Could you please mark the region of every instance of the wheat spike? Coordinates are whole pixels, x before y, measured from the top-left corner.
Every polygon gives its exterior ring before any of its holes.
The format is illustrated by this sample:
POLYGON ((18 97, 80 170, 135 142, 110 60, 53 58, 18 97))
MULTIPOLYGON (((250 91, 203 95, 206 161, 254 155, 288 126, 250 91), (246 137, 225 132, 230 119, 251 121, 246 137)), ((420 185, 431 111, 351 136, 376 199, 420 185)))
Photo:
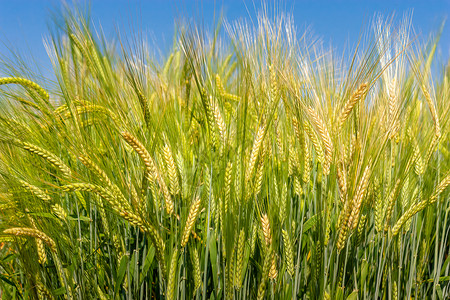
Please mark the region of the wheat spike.
POLYGON ((22 227, 15 227, 13 228, 9 228, 4 230, 3 233, 18 236, 27 236, 36 238, 42 240, 54 253, 56 250, 56 243, 47 235, 43 232, 37 229, 22 227))
POLYGON ((175 295, 176 277, 177 271, 178 253, 178 249, 175 248, 172 255, 169 272, 167 284, 167 300, 171 300, 175 299, 175 295))
POLYGON ((325 176, 328 175, 330 171, 330 167, 332 160, 333 146, 329 132, 325 123, 322 119, 313 108, 307 106, 306 110, 310 116, 312 121, 316 127, 325 149, 325 154, 323 166, 325 176))
POLYGON ((294 275, 294 269, 293 250, 293 246, 288 233, 286 230, 282 229, 282 233, 284 248, 284 253, 286 265, 286 269, 288 273, 291 277, 294 275))
POLYGON ((167 143, 163 148, 163 155, 167 168, 170 181, 169 182, 169 188, 172 195, 175 195, 180 194, 181 190, 180 191, 180 186, 178 178, 177 165, 175 162, 170 146, 167 143))
POLYGON ((49 97, 49 95, 42 87, 35 83, 27 79, 18 77, 2 77, 4 78, 0 78, 0 85, 9 84, 18 84, 24 86, 22 87, 30 88, 36 91, 44 100, 48 101, 49 97))
POLYGON ((393 235, 397 235, 403 225, 413 216, 425 208, 429 205, 435 202, 440 194, 445 190, 448 185, 450 185, 450 174, 448 174, 438 185, 433 193, 429 199, 423 200, 416 204, 411 206, 400 218, 393 227, 392 230, 393 235))
POLYGON ((336 132, 339 133, 344 123, 350 114, 353 108, 363 97, 366 92, 368 86, 367 83, 362 83, 354 92, 347 102, 345 104, 337 120, 336 132))
POLYGON ((386 205, 384 209, 385 213, 385 222, 384 220, 385 226, 385 231, 389 230, 388 229, 396 199, 397 198, 400 185, 400 179, 398 179, 395 184, 389 195, 387 200, 383 202, 386 204, 384 205, 386 205))
POLYGON ((58 157, 52 153, 44 149, 32 144, 25 142, 21 142, 20 144, 22 148, 28 151, 45 159, 61 171, 66 178, 70 177, 71 175, 71 171, 69 167, 58 157))
POLYGON ((256 163, 257 159, 259 155, 263 140, 265 130, 265 126, 261 125, 258 129, 253 145, 252 149, 248 163, 247 168, 246 181, 249 181, 253 173, 256 163))
POLYGON ((200 212, 201 199, 197 197, 192 204, 190 209, 189 212, 183 232, 181 240, 181 248, 185 247, 189 239, 190 234, 193 229, 196 220, 200 212))
POLYGON ((307 122, 304 122, 304 127, 307 134, 313 145, 317 158, 318 162, 322 164, 325 162, 325 158, 322 147, 315 132, 314 131, 307 122))
POLYGON ((367 165, 362 176, 360 182, 358 186, 353 200, 353 204, 352 211, 348 220, 347 228, 355 228, 357 223, 363 198, 366 193, 369 182, 370 173, 370 169, 367 165))
POLYGON ((196 290, 202 286, 201 273, 199 256, 198 252, 196 248, 192 248, 191 254, 193 267, 194 281, 195 290, 196 290))
POLYGON ((267 214, 263 214, 262 216, 261 214, 261 220, 262 228, 266 245, 268 248, 272 243, 272 238, 270 228, 270 223, 267 214))
POLYGON ((141 142, 134 137, 130 133, 124 132, 121 133, 126 142, 136 151, 143 161, 146 168, 146 174, 150 182, 154 182, 156 178, 157 179, 164 196, 165 203, 165 207, 167 214, 171 215, 174 211, 174 204, 171 198, 169 191, 156 166, 153 160, 148 152, 141 142))
POLYGON ((243 263, 244 254, 245 234, 245 233, 244 229, 241 229, 238 240, 237 244, 236 253, 237 255, 235 267, 235 271, 234 286, 239 290, 242 286, 243 263))

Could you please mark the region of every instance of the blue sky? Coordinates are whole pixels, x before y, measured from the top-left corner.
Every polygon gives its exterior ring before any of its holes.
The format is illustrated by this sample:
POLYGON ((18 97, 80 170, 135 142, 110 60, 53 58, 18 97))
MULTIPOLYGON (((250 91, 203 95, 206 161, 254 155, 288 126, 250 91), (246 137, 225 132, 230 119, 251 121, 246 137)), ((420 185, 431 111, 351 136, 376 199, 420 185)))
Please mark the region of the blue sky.
MULTIPOLYGON (((431 31, 436 31, 443 20, 450 15, 450 0, 408 1, 404 0, 352 1, 324 1, 318 0, 288 1, 276 1, 283 11, 292 12, 299 34, 307 27, 317 36, 332 44, 335 49, 342 50, 347 45, 353 45, 358 39, 361 29, 367 28, 369 22, 376 12, 388 15, 395 13, 398 18, 405 12, 413 11, 413 25, 420 39, 426 39, 431 31)), ((117 28, 140 28, 150 41, 155 41, 163 51, 169 49, 172 42, 175 20, 181 17, 191 19, 199 23, 211 24, 214 18, 222 9, 227 20, 233 20, 241 18, 253 19, 261 5, 258 1, 231 0, 175 1, 154 0, 150 1, 136 0, 91 0, 91 13, 95 26, 101 24, 107 37, 114 37, 117 28)), ((8 49, 12 48, 27 56, 32 56, 42 68, 49 72, 50 63, 43 45, 43 38, 48 36, 48 25, 51 21, 50 12, 61 6, 60 1, 52 0, 0 0, 0 55, 8 55, 8 49)), ((450 19, 445 24, 438 54, 442 59, 450 58, 450 19)), ((76 1, 84 5, 88 1, 76 1)), ((267 2, 274 4, 273 0, 267 2)))

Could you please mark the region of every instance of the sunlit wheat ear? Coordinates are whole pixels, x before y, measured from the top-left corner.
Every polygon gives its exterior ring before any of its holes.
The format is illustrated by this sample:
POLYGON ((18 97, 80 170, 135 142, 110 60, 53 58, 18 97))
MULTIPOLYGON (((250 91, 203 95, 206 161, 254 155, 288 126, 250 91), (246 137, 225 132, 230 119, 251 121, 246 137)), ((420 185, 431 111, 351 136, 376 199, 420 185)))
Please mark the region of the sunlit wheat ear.
POLYGON ((233 163, 228 161, 225 171, 224 185, 225 183, 224 192, 224 209, 225 213, 226 213, 231 210, 232 210, 231 203, 231 193, 232 175, 233 163))
POLYGON ((260 300, 264 299, 265 294, 267 286, 267 282, 269 278, 269 274, 271 266, 272 260, 272 252, 268 252, 265 256, 263 265, 262 276, 260 284, 258 288, 257 297, 258 300, 260 300))
POLYGON ((261 214, 261 220, 262 230, 263 232, 266 245, 269 248, 272 243, 272 234, 271 234, 269 218, 268 218, 267 214, 263 214, 262 216, 261 214))
POLYGON ((282 233, 284 249, 284 258, 285 256, 286 269, 288 273, 291 277, 294 275, 294 265, 293 252, 293 248, 291 240, 287 231, 283 229, 282 228, 282 233))
POLYGON ((437 112, 436 107, 427 87, 423 83, 421 86, 424 97, 429 107, 432 118, 434 122, 435 128, 435 135, 438 140, 441 136, 441 130, 438 113, 437 112))
POLYGON ((243 262, 244 254, 245 236, 245 232, 242 228, 239 234, 238 242, 236 252, 237 255, 235 267, 235 271, 234 286, 239 290, 242 286, 242 277, 244 269, 243 262))
POLYGON ((185 247, 189 239, 189 237, 194 226, 197 218, 200 213, 201 207, 201 198, 197 197, 194 201, 191 206, 185 225, 181 239, 181 248, 185 247))
POLYGON ((23 86, 24 87, 29 88, 37 92, 42 98, 43 99, 47 101, 49 100, 49 95, 42 87, 35 83, 27 79, 18 77, 2 77, 4 78, 0 78, 0 85, 11 84, 18 84, 23 86))
POLYGON ((344 106, 338 117, 337 121, 336 132, 339 133, 350 114, 353 108, 364 96, 366 92, 368 87, 367 83, 362 83, 355 91, 351 96, 348 101, 346 101, 344 106))
POLYGON ((258 128, 258 130, 255 137, 252 149, 249 160, 247 166, 246 181, 250 180, 255 168, 256 162, 260 152, 262 145, 265 131, 265 127, 266 126, 262 125, 258 128))
POLYGON ((171 198, 169 191, 152 158, 149 153, 140 141, 127 132, 122 132, 122 136, 129 145, 136 151, 143 161, 146 168, 146 175, 151 183, 157 180, 163 193, 165 203, 165 207, 167 214, 171 215, 174 211, 174 204, 171 198))
POLYGON ((69 177, 71 176, 71 171, 69 167, 57 156, 49 151, 35 145, 25 142, 19 142, 18 145, 29 152, 43 158, 60 170, 64 176, 68 178, 69 177))
POLYGON ((385 202, 385 208, 384 206, 385 216, 385 221, 384 219, 385 225, 385 231, 387 231, 389 227, 389 225, 397 196, 399 191, 400 185, 400 179, 398 179, 395 184, 393 188, 389 194, 388 198, 385 202))
POLYGON ((438 197, 447 187, 450 183, 450 174, 448 174, 438 185, 433 193, 430 198, 422 201, 413 205, 401 216, 393 227, 392 230, 393 235, 397 235, 404 224, 413 216, 417 213, 436 201, 438 197))
POLYGON ((367 188, 369 184, 370 171, 370 167, 366 165, 366 167, 363 174, 361 178, 354 197, 352 211, 350 216, 348 220, 347 228, 349 229, 351 228, 355 228, 359 217, 361 205, 367 191, 367 188))
POLYGON ((19 179, 18 181, 24 189, 29 191, 30 192, 35 196, 41 200, 49 203, 51 202, 51 199, 49 195, 45 192, 39 188, 22 180, 19 179))
POLYGON ((332 160, 333 148, 333 144, 328 130, 326 124, 313 108, 307 107, 307 111, 310 117, 312 122, 316 128, 318 132, 324 146, 325 150, 325 154, 323 166, 324 174, 328 175, 330 171, 330 167, 332 160))
POLYGON ((167 291, 166 295, 168 300, 172 300, 175 299, 175 293, 176 281, 177 271, 178 253, 178 249, 175 248, 172 254, 172 255, 169 272, 168 276, 167 287, 167 291))
POLYGON ((193 268, 193 273, 195 290, 198 290, 202 285, 201 273, 199 256, 198 252, 196 248, 193 248, 191 251, 192 262, 193 268))
POLYGON ((277 78, 277 73, 272 63, 269 67, 269 71, 270 87, 270 94, 273 102, 274 101, 278 101, 280 94, 279 82, 277 78))
POLYGON ((216 127, 218 128, 220 137, 221 144, 224 148, 225 146, 227 134, 226 130, 226 126, 218 105, 217 101, 213 104, 214 112, 214 116, 216 127))
POLYGON ((169 177, 169 187, 172 194, 172 195, 176 195, 180 194, 181 191, 178 176, 177 165, 173 157, 173 154, 169 145, 167 143, 163 148, 163 154, 164 160, 167 166, 167 169, 169 177))
POLYGON ((324 164, 325 160, 325 158, 321 144, 315 132, 305 120, 304 125, 304 127, 307 134, 312 143, 317 157, 317 161, 321 163, 322 164, 324 164))
POLYGON ((389 83, 389 115, 388 113, 390 125, 389 126, 389 138, 392 139, 398 134, 399 127, 398 106, 398 99, 397 95, 396 82, 394 78, 389 83))
POLYGON ((338 184, 340 195, 340 201, 342 205, 345 203, 347 196, 347 178, 346 171, 344 167, 342 162, 339 162, 337 165, 337 174, 338 184))
POLYGON ((53 239, 51 239, 48 235, 41 231, 37 229, 22 227, 16 227, 12 228, 4 229, 3 233, 6 234, 17 236, 30 237, 36 238, 41 240, 49 247, 51 251, 55 252, 56 250, 56 244, 53 239))

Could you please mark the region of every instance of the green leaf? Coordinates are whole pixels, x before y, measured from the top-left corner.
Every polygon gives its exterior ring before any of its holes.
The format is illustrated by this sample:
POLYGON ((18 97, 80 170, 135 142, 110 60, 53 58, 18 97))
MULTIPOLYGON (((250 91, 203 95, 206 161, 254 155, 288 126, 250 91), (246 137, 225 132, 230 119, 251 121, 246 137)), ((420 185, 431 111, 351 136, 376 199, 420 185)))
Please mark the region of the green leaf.
POLYGON ((121 287, 123 280, 124 279, 128 264, 128 255, 123 255, 120 262, 117 278, 115 284, 114 294, 117 295, 118 292, 120 287, 121 287))
POLYGON ((148 251, 141 273, 139 284, 140 285, 142 284, 153 262, 155 254, 155 249, 153 245, 151 245, 148 251))
POLYGON ((350 300, 356 300, 358 297, 358 292, 359 291, 355 290, 345 299, 350 300))

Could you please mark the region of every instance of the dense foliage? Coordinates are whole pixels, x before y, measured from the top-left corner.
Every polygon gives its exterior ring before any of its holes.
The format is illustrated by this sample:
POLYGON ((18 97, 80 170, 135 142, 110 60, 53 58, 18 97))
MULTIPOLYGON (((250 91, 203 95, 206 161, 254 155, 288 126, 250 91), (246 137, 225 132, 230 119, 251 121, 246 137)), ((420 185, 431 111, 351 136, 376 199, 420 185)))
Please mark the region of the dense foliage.
POLYGON ((378 18, 352 54, 341 57, 307 34, 299 36, 289 17, 260 15, 255 26, 245 23, 225 23, 210 35, 191 25, 180 30, 172 51, 164 61, 154 59, 140 37, 112 44, 74 16, 69 15, 56 27, 48 47, 57 81, 52 82, 30 73, 21 62, 2 61, 8 76, 0 79, 0 291, 2 299, 117 299, 447 299, 450 295, 449 215, 450 153, 450 68, 434 64, 437 38, 422 44, 412 33, 407 20, 396 25, 378 18))

